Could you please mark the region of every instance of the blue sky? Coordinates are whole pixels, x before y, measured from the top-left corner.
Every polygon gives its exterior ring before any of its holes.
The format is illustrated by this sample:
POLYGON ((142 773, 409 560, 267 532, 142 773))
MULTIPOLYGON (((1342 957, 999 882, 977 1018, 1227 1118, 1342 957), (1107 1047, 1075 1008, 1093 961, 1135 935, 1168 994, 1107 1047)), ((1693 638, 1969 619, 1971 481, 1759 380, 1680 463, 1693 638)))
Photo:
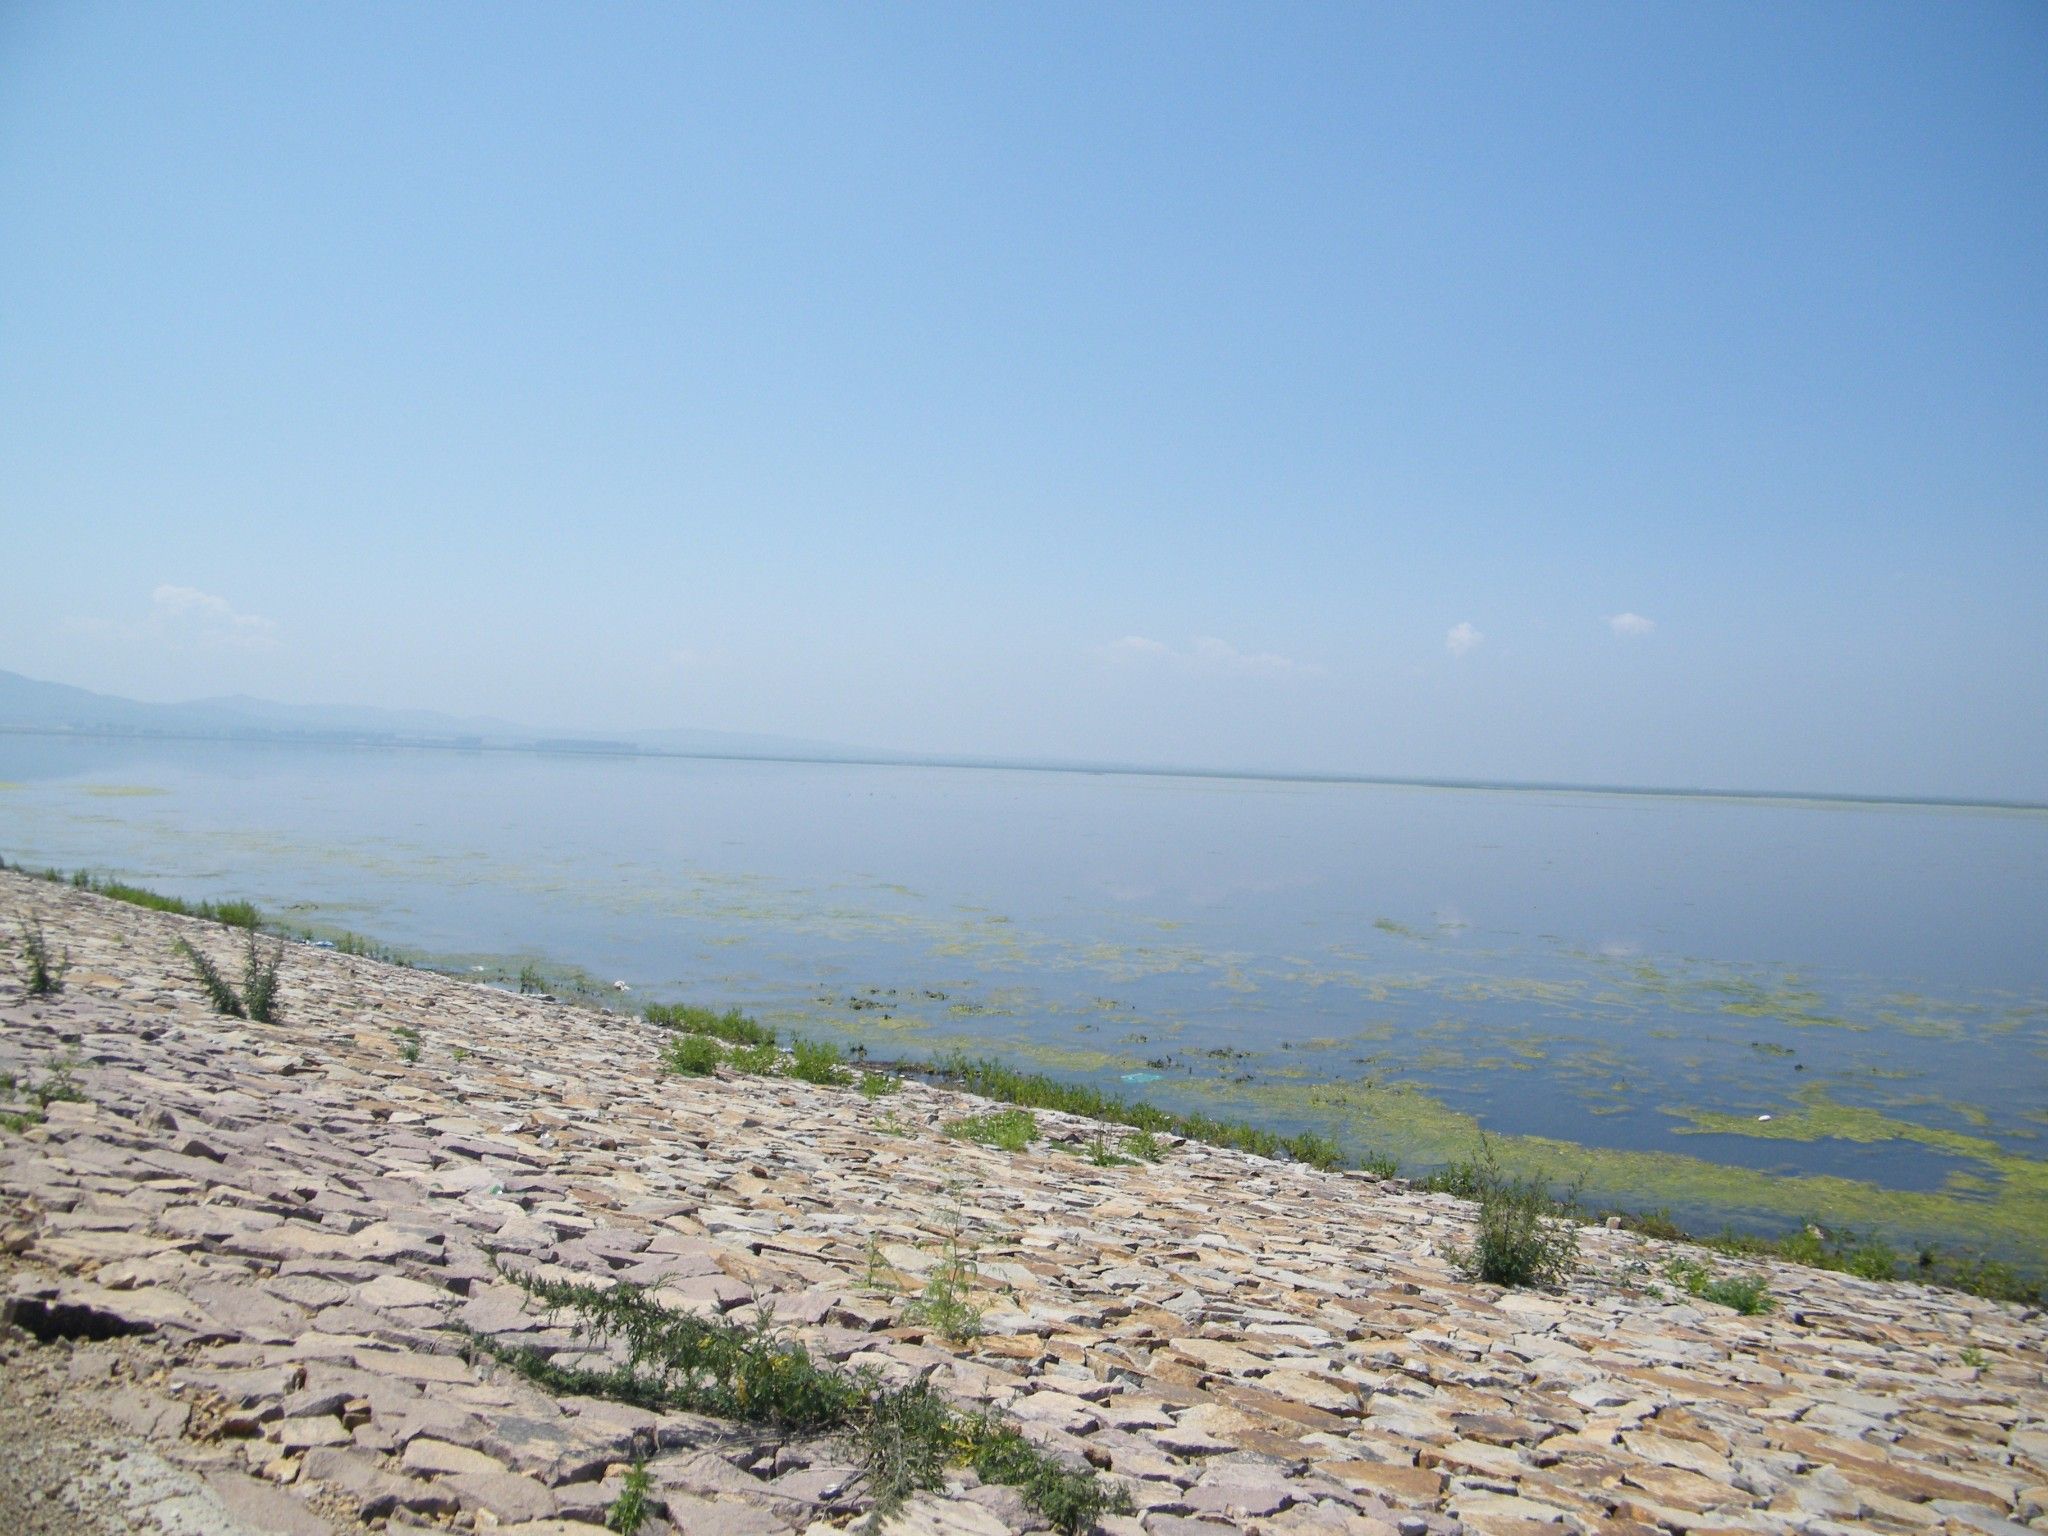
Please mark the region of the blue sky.
POLYGON ((220 693, 445 708, 585 727, 694 725, 932 751, 1466 776, 2048 796, 2048 11, 2036 5, 352 7, 24 5, 0 13, 0 498, 12 576, 0 612, 0 667, 148 699, 220 693))

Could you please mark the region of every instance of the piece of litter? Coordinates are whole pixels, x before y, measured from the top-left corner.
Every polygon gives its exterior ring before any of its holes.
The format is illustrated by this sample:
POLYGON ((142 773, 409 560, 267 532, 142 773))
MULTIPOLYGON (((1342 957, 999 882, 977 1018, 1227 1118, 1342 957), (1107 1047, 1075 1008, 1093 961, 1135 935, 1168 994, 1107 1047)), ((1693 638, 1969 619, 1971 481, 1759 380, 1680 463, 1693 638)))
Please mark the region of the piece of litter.
POLYGON ((1759 1122, 1769 1122, 1773 1117, 1767 1113, 1756 1116, 1759 1122))

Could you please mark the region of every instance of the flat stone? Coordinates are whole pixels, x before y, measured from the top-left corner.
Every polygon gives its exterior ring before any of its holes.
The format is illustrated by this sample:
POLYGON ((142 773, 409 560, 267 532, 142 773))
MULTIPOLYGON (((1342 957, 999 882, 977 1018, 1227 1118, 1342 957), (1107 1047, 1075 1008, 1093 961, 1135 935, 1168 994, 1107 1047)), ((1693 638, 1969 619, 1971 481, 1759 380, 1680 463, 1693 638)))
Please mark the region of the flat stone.
POLYGON ((504 1473, 508 1470, 504 1463, 480 1451, 424 1436, 406 1442, 400 1463, 405 1471, 416 1474, 481 1474, 504 1473))
POLYGON ((536 1479, 515 1472, 489 1472, 457 1473, 444 1478, 445 1486, 455 1495, 462 1508, 473 1511, 487 1511, 503 1523, 514 1524, 553 1518, 557 1509, 557 1501, 551 1490, 536 1479))

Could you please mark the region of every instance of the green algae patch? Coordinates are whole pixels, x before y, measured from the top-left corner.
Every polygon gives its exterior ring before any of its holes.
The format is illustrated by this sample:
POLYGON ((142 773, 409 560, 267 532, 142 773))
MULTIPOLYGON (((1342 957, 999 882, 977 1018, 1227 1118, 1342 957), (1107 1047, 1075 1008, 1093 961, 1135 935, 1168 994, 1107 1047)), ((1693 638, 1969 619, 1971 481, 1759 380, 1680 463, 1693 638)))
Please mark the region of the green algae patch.
POLYGON ((110 784, 88 784, 79 786, 79 793, 96 798, 142 798, 164 796, 170 793, 167 789, 155 786, 110 784))
MULTIPOLYGON (((1995 1140, 1963 1131, 1928 1126, 1864 1106, 1840 1103, 1820 1084, 1812 1084, 1796 1095, 1801 1107, 1763 1121, 1748 1116, 1693 1109, 1666 1111, 1686 1120, 1678 1134, 1728 1134, 1769 1141, 1807 1142, 1830 1139, 1861 1143, 1910 1142, 1979 1164, 1983 1174, 1951 1173, 1941 1193, 1884 1190, 1855 1183, 1880 1197, 1868 1215, 1857 1218, 1873 1225, 1939 1232, 1951 1222, 1984 1241, 2010 1246, 2039 1259, 2048 1249, 2048 1163, 2010 1152, 1995 1140)), ((1854 1181, 1782 1179, 1773 1183, 1788 1184, 1854 1181)), ((1859 1209, 1870 1203, 1858 1196, 1859 1209)))
MULTIPOLYGON (((1587 1198, 1634 1210, 1671 1209, 1707 1225, 1725 1223, 1765 1230, 1784 1230, 1806 1222, 2009 1254, 2037 1267, 2048 1261, 2048 1165, 2008 1153, 1992 1142, 1958 1132, 1935 1131, 1848 1106, 1832 1106, 1811 1123, 1855 1131, 1851 1139, 1883 1141, 1905 1134, 1932 1147, 1982 1161, 1982 1174, 1952 1175, 1941 1191, 1903 1191, 1835 1174, 1770 1174, 1675 1152, 1598 1147, 1551 1137, 1484 1134, 1504 1170, 1559 1182, 1581 1180, 1587 1198)), ((1310 1124, 1339 1135, 1350 1150, 1393 1151, 1405 1168, 1425 1169, 1470 1159, 1480 1144, 1483 1123, 1411 1082, 1275 1083, 1236 1084, 1202 1081, 1173 1084, 1173 1098, 1196 1098, 1262 1123, 1310 1124)), ((1731 1116, 1705 1117, 1695 1130, 1767 1135, 1792 1121, 1772 1139, 1802 1140, 1797 1113, 1765 1122, 1731 1116)))

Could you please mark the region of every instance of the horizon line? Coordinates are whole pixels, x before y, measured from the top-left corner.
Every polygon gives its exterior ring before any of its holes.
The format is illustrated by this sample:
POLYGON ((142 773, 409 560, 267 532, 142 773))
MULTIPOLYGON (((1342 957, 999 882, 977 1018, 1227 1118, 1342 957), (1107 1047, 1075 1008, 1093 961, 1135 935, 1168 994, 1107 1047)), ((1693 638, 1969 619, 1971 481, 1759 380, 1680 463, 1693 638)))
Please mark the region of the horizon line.
POLYGON ((0 724, 0 733, 74 738, 107 738, 381 750, 489 752, 596 758, 628 758, 909 768, 927 768, 1426 789, 1470 792, 1567 794, 1982 811, 2048 814, 2048 801, 1983 797, 1871 792, 1611 784, 1586 781, 1494 779, 1313 770, 1233 768, 977 756, 963 754, 856 752, 793 753, 668 749, 615 739, 538 737, 528 742, 492 742, 371 732, 263 730, 243 732, 164 731, 114 727, 73 728, 0 724))

